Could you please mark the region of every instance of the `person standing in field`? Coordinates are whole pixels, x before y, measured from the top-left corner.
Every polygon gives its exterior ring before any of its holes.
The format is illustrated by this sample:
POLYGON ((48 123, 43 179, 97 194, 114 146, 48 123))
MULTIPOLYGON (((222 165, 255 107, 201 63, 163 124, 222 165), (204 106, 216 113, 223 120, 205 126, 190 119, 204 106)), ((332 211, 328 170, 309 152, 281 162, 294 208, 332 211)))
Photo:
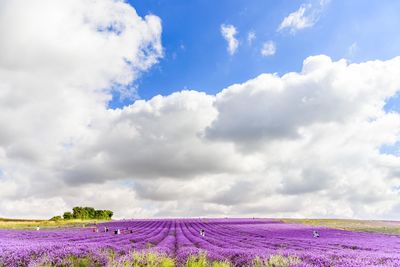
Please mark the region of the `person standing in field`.
POLYGON ((315 238, 319 238, 320 237, 319 232, 314 230, 313 233, 313 237, 315 238))
POLYGON ((40 229, 40 227, 38 225, 36 228, 36 231, 39 231, 40 229))
POLYGON ((203 229, 200 230, 200 235, 204 237, 205 235, 205 230, 203 229))

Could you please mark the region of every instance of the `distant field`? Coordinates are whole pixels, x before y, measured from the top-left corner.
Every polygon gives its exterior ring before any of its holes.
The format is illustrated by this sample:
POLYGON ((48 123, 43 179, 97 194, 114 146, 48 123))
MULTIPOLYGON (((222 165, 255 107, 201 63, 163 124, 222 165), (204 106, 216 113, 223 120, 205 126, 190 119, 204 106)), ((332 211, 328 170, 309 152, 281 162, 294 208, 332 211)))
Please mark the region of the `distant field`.
POLYGON ((323 226, 338 229, 354 231, 365 232, 372 232, 394 234, 400 234, 400 221, 386 221, 364 220, 358 220, 336 219, 282 219, 280 220, 286 223, 297 223, 315 226, 323 226))
MULTIPOLYGON (((378 229, 399 224, 395 222, 369 222, 350 220, 290 220, 286 223, 276 219, 227 219, 155 219, 111 221, 83 228, 78 226, 83 222, 76 222, 75 227, 62 227, 64 222, 53 222, 53 228, 27 231, 4 229, 0 229, 0 267, 43 266, 53 267, 72 266, 88 267, 93 266, 188 267, 295 267, 333 266, 337 267, 360 266, 394 266, 400 266, 400 235, 341 230, 332 228, 365 229, 378 229), (324 227, 329 225, 333 228, 324 227)), ((7 222, 35 225, 32 221, 11 220, 7 222)), ((34 221, 46 226, 45 221, 34 221)))
POLYGON ((96 223, 102 221, 96 220, 67 220, 55 221, 45 220, 23 219, 18 219, 0 218, 0 229, 33 229, 38 226, 41 228, 49 228, 72 227, 81 227, 84 225, 96 223))
MULTIPOLYGON (((280 219, 278 220, 287 223, 297 223, 315 226, 322 226, 337 229, 365 232, 372 232, 394 234, 400 234, 400 221, 385 221, 363 220, 333 219, 280 219)), ((0 229, 32 229, 38 226, 42 228, 74 227, 82 227, 83 225, 87 225, 95 223, 100 223, 103 221, 95 220, 79 220, 55 221, 43 220, 21 219, 16 219, 0 218, 0 229)))

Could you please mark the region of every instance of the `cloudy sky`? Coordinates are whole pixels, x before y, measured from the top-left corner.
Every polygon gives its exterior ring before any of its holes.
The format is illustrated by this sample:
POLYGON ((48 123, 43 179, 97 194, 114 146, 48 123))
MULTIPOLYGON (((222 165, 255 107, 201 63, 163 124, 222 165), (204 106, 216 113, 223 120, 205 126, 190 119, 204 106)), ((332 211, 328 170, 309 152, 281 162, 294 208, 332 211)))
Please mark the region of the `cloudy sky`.
POLYGON ((400 2, 387 0, 300 0, 208 1, 150 0, 146 1, 88 0, 1 0, 0 5, 0 217, 49 218, 79 205, 114 210, 116 218, 213 216, 320 217, 395 219, 400 215, 400 54, 399 16, 400 2))

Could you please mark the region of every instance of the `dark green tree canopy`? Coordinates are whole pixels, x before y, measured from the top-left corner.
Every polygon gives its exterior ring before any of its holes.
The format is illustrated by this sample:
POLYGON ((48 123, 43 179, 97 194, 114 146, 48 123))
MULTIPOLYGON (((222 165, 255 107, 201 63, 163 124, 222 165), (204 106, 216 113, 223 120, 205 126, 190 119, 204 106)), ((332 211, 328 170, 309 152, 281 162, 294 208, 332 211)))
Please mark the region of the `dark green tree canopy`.
POLYGON ((64 212, 63 217, 65 220, 73 219, 73 214, 70 212, 64 212))
POLYGON ((113 212, 109 210, 97 210, 91 207, 75 207, 72 209, 72 213, 70 212, 65 212, 62 217, 66 220, 74 219, 89 220, 95 219, 102 220, 111 220, 112 216, 113 216, 113 212))
POLYGON ((51 218, 50 221, 59 221, 63 219, 61 216, 55 216, 51 218))

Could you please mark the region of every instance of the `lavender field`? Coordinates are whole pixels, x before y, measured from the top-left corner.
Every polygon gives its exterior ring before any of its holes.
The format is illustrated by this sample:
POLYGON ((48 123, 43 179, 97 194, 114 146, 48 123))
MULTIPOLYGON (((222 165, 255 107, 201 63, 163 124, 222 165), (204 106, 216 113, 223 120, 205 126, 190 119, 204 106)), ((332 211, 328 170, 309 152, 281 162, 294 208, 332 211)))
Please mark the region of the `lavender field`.
POLYGON ((262 219, 172 219, 170 220, 139 220, 117 221, 77 228, 28 230, 0 230, 0 266, 400 266, 400 235, 357 232, 296 224, 283 223, 279 221, 262 219), (313 231, 318 231, 320 237, 313 237, 313 231), (199 233, 204 229, 204 237, 199 233))

